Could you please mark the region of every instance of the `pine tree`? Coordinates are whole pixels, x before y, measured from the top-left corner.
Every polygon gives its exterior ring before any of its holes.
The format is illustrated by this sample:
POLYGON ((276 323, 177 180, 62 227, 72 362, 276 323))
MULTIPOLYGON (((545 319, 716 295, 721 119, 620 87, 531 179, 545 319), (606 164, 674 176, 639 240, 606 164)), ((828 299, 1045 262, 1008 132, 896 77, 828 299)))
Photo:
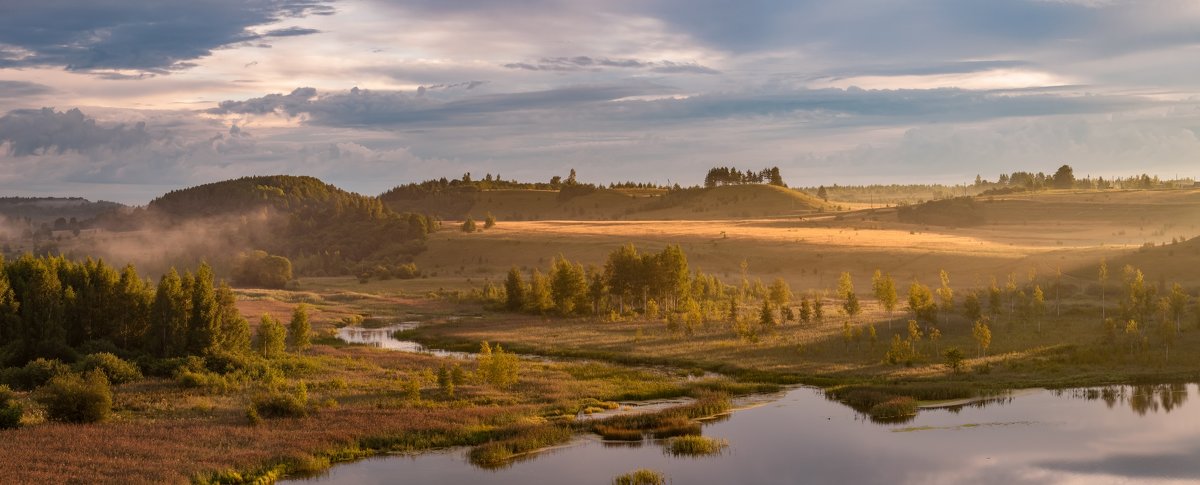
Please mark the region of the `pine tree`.
POLYGON ((526 305, 525 296, 526 287, 519 270, 515 265, 508 272, 504 285, 506 294, 506 299, 505 306, 510 311, 521 311, 526 305))
POLYGON ((235 294, 228 284, 222 281, 216 290, 217 309, 217 318, 219 322, 220 335, 219 346, 226 351, 236 353, 243 353, 250 350, 251 340, 249 322, 240 313, 237 308, 235 294))
POLYGON ((187 327, 189 296, 185 291, 182 279, 174 268, 160 279, 150 311, 149 328, 147 334, 147 348, 153 354, 160 357, 181 356, 184 349, 179 343, 185 342, 186 335, 181 335, 187 327))
POLYGON ((187 336, 186 353, 192 355, 202 355, 217 348, 220 338, 219 331, 218 310, 211 268, 207 263, 202 263, 192 278, 190 313, 187 325, 187 336))

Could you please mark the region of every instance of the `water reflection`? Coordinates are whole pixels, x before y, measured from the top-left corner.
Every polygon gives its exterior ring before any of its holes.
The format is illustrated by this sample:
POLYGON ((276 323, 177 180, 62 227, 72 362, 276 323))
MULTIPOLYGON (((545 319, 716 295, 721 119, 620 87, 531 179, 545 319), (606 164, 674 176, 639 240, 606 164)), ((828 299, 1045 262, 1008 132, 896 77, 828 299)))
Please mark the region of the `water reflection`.
POLYGON ((1197 386, 1176 384, 1039 391, 1017 394, 985 403, 968 403, 954 410, 925 409, 903 426, 873 423, 844 405, 824 399, 820 390, 805 388, 792 390, 774 400, 703 425, 703 435, 728 439, 729 449, 717 457, 679 458, 663 453, 659 442, 606 444, 593 435, 580 436, 572 444, 492 472, 468 465, 465 449, 406 458, 384 457, 338 466, 313 483, 393 483, 402 477, 405 483, 608 483, 615 476, 636 468, 658 469, 678 484, 906 483, 1190 483, 1200 479, 1200 407, 1185 405, 1197 386))
POLYGON ((1111 386, 1096 388, 1066 389, 1053 391, 1056 395, 1092 401, 1102 400, 1110 410, 1119 404, 1126 405, 1135 413, 1140 416, 1159 412, 1170 413, 1182 407, 1188 401, 1189 393, 1187 385, 1182 383, 1160 384, 1125 386, 1111 386))
POLYGON ((337 334, 339 339, 352 344, 367 345, 390 350, 418 353, 423 353, 437 356, 464 359, 472 358, 473 354, 464 352, 457 352, 428 348, 414 341, 399 339, 395 338, 395 334, 402 331, 415 329, 420 324, 416 322, 405 322, 377 328, 349 327, 339 328, 337 334))

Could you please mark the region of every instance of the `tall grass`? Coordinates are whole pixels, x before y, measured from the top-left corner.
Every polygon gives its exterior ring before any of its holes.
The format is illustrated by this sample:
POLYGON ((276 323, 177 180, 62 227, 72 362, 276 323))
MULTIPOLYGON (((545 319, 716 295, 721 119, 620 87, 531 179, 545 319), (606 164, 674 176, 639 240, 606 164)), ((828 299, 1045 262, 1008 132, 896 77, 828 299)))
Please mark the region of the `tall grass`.
POLYGON ((653 470, 645 469, 640 469, 617 476, 612 483, 614 485, 664 485, 666 482, 666 477, 661 473, 653 470))
POLYGON ((728 446, 728 440, 699 436, 680 436, 669 440, 664 446, 665 451, 671 455, 676 456, 707 456, 719 454, 728 446))
POLYGON ((564 443, 570 440, 573 435, 571 428, 557 425, 539 425, 515 429, 512 436, 477 446, 468 453, 468 458, 471 463, 482 468, 491 469, 501 468, 509 465, 517 457, 541 449, 564 443))

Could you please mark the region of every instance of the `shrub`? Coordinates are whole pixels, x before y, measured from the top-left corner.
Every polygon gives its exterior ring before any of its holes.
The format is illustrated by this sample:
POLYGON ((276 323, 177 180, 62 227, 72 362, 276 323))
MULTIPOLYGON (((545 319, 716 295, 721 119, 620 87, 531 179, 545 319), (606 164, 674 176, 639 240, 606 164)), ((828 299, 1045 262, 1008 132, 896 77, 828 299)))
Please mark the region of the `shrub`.
POLYGON ((75 367, 80 373, 99 369, 112 384, 121 384, 136 381, 143 377, 141 372, 135 364, 124 360, 111 353, 104 352, 91 354, 83 358, 75 367))
POLYGON ((640 430, 601 425, 597 425, 592 430, 599 435, 605 440, 616 441, 642 441, 643 435, 640 430))
POLYGON ((74 423, 90 423, 102 421, 112 413, 112 392, 108 381, 102 371, 95 369, 82 376, 78 374, 70 373, 55 376, 43 387, 39 389, 37 399, 45 407, 49 420, 74 423))
POLYGON ((910 397, 904 396, 900 396, 875 405, 869 409, 868 413, 870 417, 876 420, 883 421, 903 420, 908 417, 915 415, 917 411, 916 400, 910 397))
POLYGON ((70 373, 70 369, 67 365, 56 359, 38 359, 28 362, 23 368, 7 368, 0 376, 0 384, 5 384, 17 390, 32 390, 45 384, 54 377, 70 373))
POLYGON ((0 429, 13 429, 19 427, 23 414, 23 408, 16 400, 15 394, 8 386, 0 385, 0 429))
POLYGON ((638 470, 618 476, 612 481, 613 485, 663 485, 667 482, 665 476, 661 473, 656 471, 645 469, 638 469, 638 470))
POLYGON ((247 412, 248 416, 260 416, 264 418, 301 417, 308 415, 308 399, 306 385, 301 383, 294 392, 290 392, 278 390, 272 390, 254 397, 247 412))

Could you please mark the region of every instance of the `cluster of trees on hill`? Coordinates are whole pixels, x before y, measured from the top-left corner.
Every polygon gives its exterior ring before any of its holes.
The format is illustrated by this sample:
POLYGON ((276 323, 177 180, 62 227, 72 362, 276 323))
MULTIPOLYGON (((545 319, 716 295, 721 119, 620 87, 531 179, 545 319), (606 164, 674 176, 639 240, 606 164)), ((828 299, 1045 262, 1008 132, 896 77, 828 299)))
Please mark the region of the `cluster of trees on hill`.
POLYGON ((1081 178, 1075 176, 1074 169, 1069 165, 1062 165, 1052 174, 1019 171, 1008 174, 1001 174, 995 183, 991 183, 977 176, 974 186, 988 188, 985 194, 1000 194, 1021 191, 1033 191, 1051 188, 1060 189, 1149 189, 1169 187, 1180 185, 1191 188, 1192 184, 1191 178, 1173 181, 1163 181, 1157 176, 1152 176, 1145 173, 1126 177, 1114 177, 1107 179, 1103 177, 1093 178, 1089 176, 1081 178))
POLYGON ((248 346, 250 338, 247 321, 237 312, 233 291, 225 283, 215 284, 211 267, 202 264, 195 273, 180 274, 172 270, 162 277, 156 288, 140 277, 131 265, 119 271, 101 261, 73 262, 61 257, 35 257, 27 255, 13 261, 2 262, 3 271, 0 275, 0 342, 5 342, 0 355, 6 364, 19 365, 37 358, 56 358, 72 362, 79 353, 99 350, 167 357, 237 350, 248 346))
MULTIPOLYGON (((323 275, 358 274, 363 268, 383 264, 406 263, 423 250, 425 235, 440 228, 440 221, 430 216, 414 213, 397 213, 386 206, 379 198, 350 193, 311 177, 271 176, 267 177, 248 177, 173 191, 152 201, 145 210, 137 213, 143 227, 168 227, 203 218, 223 218, 227 227, 224 231, 234 253, 240 250, 259 250, 289 258, 297 274, 318 276, 323 275), (265 213, 265 222, 250 216, 265 213)), ((199 255, 207 259, 216 259, 218 255, 199 255)))
POLYGON ((483 179, 474 179, 469 171, 459 178, 453 179, 442 178, 397 186, 382 194, 379 198, 384 201, 421 199, 437 193, 454 192, 470 193, 491 190, 511 189, 528 190, 559 190, 566 186, 573 186, 582 185, 594 187, 594 185, 581 183, 577 180, 575 170, 571 169, 569 174, 565 179, 561 176, 555 175, 547 182, 522 182, 515 180, 503 180, 498 173, 494 176, 488 172, 483 179))
POLYGON ((526 279, 518 268, 511 269, 497 298, 507 310, 537 313, 556 313, 563 316, 605 314, 611 310, 624 314, 628 308, 638 308, 642 311, 676 310, 697 299, 719 298, 723 293, 723 285, 712 276, 689 272, 686 255, 679 246, 671 245, 656 253, 640 253, 634 245, 630 244, 621 247, 611 253, 603 267, 572 262, 561 256, 554 259, 547 275, 536 269, 532 270, 526 279))
POLYGON ((712 187, 723 185, 760 184, 764 183, 782 187, 786 187, 778 167, 765 168, 756 172, 751 170, 741 171, 735 168, 725 167, 717 167, 709 170, 704 181, 704 187, 712 187))

